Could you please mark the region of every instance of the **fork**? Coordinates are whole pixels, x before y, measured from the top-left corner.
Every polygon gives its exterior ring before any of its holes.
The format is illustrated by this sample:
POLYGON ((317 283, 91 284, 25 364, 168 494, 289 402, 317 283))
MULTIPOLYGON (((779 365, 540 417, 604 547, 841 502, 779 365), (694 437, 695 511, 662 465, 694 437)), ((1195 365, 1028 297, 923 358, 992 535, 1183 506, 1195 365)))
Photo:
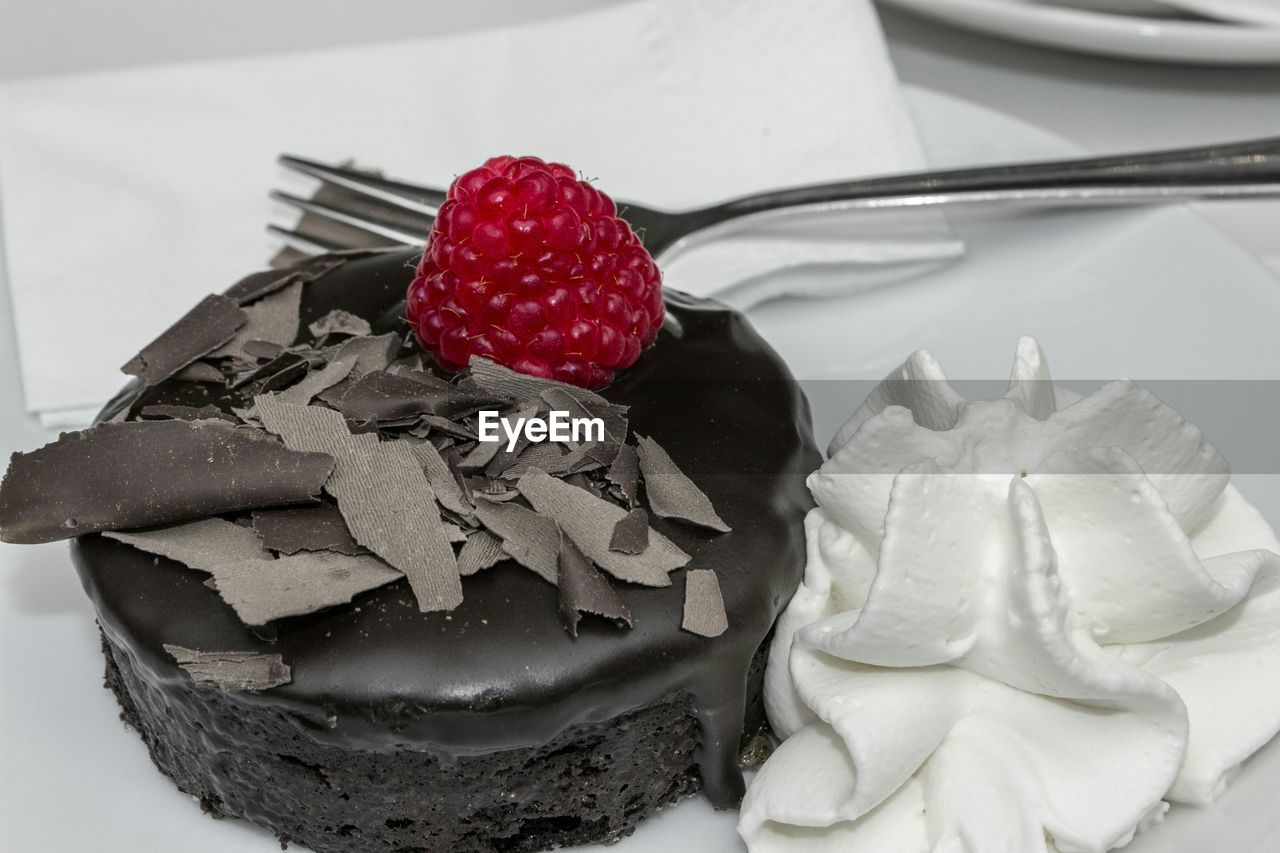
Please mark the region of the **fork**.
MULTIPOLYGON (((646 247, 660 261, 718 235, 778 217, 841 210, 899 210, 983 204, 1012 204, 1026 206, 1165 204, 1193 200, 1280 197, 1280 136, 1239 142, 1120 155, 921 172, 788 188, 755 194, 691 210, 667 211, 619 200, 619 214, 643 237, 646 247)), ((416 185, 348 167, 331 165, 291 155, 281 155, 278 162, 289 170, 323 181, 321 192, 309 199, 275 189, 270 197, 304 213, 303 223, 295 230, 269 224, 268 229, 303 254, 372 245, 421 245, 447 192, 442 188, 416 185), (321 229, 303 227, 307 221, 321 229)))

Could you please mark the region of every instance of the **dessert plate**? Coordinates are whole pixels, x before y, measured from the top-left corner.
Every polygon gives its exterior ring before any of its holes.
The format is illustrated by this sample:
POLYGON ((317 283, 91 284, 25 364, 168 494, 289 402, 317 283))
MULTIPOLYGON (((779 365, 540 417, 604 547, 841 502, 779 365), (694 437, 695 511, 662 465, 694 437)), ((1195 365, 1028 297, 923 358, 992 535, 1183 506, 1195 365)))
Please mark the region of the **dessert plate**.
MULTIPOLYGON (((873 383, 917 347, 932 348, 954 376, 1000 384, 1019 334, 1035 334, 1053 359, 1054 376, 1096 381, 1126 375, 1139 380, 1280 379, 1280 342, 1273 332, 1280 313, 1280 286, 1256 261, 1184 208, 971 216, 954 222, 969 254, 951 267, 897 285, 837 299, 774 302, 748 312, 805 384, 813 404, 819 443, 824 444, 873 383)), ((139 738, 120 723, 113 697, 101 687, 102 666, 91 610, 70 567, 65 542, 41 546, 0 546, 0 850, 72 850, 105 853, 178 849, 191 853, 277 851, 276 839, 242 822, 211 820, 154 769, 139 738)), ((1209 809, 1174 808, 1164 824, 1140 836, 1128 850, 1140 853, 1192 853, 1214 848, 1253 853, 1274 849, 1280 830, 1272 793, 1280 782, 1280 748, 1273 744, 1254 757, 1217 805, 1209 809)), ((932 165, 946 166, 1062 156, 1077 153, 1061 141, 1021 122, 939 95, 912 90, 910 100, 932 165)), ((735 831, 736 812, 717 813, 700 797, 666 810, 617 846, 582 850, 646 853, 673 850, 743 853, 735 831)), ((1237 464, 1237 484, 1274 520, 1280 521, 1280 490, 1266 465, 1237 464)), ((40 440, 4 424, 3 448, 34 447, 40 440)), ((841 271, 816 267, 806 273, 830 283, 841 271)), ((16 387, 7 387, 7 405, 17 406, 16 387)), ((1184 405, 1191 421, 1202 421, 1201 412, 1184 405)), ((1161 390, 1186 386, 1166 381, 1161 390)))
MULTIPOLYGON (((1198 64, 1261 65, 1280 63, 1280 28, 1102 12, 1026 0, 878 0, 883 4, 963 28, 1029 43, 1089 53, 1152 61, 1198 64)), ((1126 4, 1117 3, 1118 13, 1126 4)))

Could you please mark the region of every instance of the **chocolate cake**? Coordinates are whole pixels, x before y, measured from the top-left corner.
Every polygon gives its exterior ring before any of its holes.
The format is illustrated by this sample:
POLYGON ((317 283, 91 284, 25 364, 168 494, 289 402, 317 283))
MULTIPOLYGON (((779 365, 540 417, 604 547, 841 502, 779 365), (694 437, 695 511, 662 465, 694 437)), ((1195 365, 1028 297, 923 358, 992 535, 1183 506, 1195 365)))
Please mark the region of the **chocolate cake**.
POLYGON ((242 818, 315 851, 516 851, 621 838, 659 808, 702 789, 718 809, 737 806, 743 792, 739 750, 765 727, 761 696, 763 656, 774 619, 798 585, 804 564, 803 515, 811 504, 803 478, 818 465, 805 399, 783 364, 740 314, 716 303, 668 292, 665 324, 654 345, 596 395, 547 382, 532 389, 607 415, 609 457, 575 459, 521 445, 502 466, 458 460, 481 447, 466 435, 478 399, 518 409, 524 380, 479 363, 460 380, 422 356, 405 336, 403 299, 419 254, 402 250, 332 256, 250 277, 201 305, 126 368, 140 378, 103 411, 100 425, 39 451, 39 474, 17 456, 0 493, 0 530, 10 542, 69 538, 80 577, 98 612, 109 685, 159 768, 214 815, 242 818), (357 507, 382 507, 376 476, 420 478, 438 475, 428 531, 412 515, 356 519, 357 507), (437 577, 397 565, 381 534, 447 542, 459 562, 456 576, 437 577), (525 538, 530 517, 560 533, 549 571, 525 538), (388 471, 386 445, 415 448, 416 465, 388 471), (414 402, 448 382, 457 412, 414 402), (263 550, 270 563, 235 562, 239 547, 263 550))

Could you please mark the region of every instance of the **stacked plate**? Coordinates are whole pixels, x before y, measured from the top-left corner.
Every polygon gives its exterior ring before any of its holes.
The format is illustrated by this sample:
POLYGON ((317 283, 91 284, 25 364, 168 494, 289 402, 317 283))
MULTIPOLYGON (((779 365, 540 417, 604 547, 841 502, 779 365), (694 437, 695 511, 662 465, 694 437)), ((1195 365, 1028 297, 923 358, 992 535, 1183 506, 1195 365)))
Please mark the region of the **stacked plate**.
POLYGON ((1280 64, 1280 0, 878 0, 883 6, 898 8, 959 27, 1039 45, 1141 60, 1199 64, 1251 65, 1280 64))

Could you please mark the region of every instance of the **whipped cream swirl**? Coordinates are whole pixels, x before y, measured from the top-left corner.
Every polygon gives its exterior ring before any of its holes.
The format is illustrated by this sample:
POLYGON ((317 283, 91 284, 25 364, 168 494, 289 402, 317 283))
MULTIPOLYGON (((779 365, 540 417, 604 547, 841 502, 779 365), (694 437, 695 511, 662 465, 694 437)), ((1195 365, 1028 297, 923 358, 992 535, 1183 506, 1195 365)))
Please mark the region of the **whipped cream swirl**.
POLYGON ((1107 850, 1127 843, 1137 830, 1161 818, 1169 801, 1206 805, 1221 791, 1235 768, 1280 729, 1280 543, 1264 519, 1230 484, 1228 464, 1179 413, 1130 382, 1114 382, 1084 398, 1050 383, 1046 361, 1034 339, 1020 340, 1010 388, 1003 398, 968 403, 952 388, 929 353, 918 352, 880 385, 835 437, 828 460, 808 481, 819 507, 807 517, 808 557, 805 580, 777 625, 766 680, 766 702, 774 729, 786 739, 757 775, 743 804, 739 830, 753 853, 834 851, 970 853, 1107 850))

